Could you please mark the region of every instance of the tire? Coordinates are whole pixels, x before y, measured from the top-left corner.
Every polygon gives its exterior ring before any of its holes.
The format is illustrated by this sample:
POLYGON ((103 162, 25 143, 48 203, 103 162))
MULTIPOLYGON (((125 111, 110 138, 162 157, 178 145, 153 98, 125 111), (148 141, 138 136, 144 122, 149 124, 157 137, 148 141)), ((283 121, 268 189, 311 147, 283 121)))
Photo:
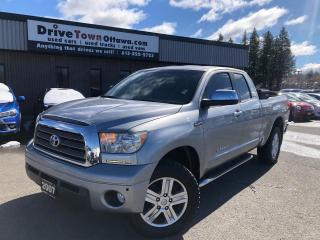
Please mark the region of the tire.
POLYGON ((258 155, 258 158, 264 162, 272 165, 277 163, 280 152, 281 144, 282 144, 283 134, 279 127, 275 126, 272 130, 268 139, 264 146, 258 147, 257 151, 258 155))
POLYGON ((131 216, 131 223, 137 232, 144 236, 156 238, 173 235, 183 230, 191 223, 194 216, 200 205, 200 190, 196 179, 190 171, 184 166, 174 161, 165 161, 156 168, 148 187, 146 199, 143 212, 135 214, 131 216), (152 218, 153 213, 156 217, 152 218), (172 191, 166 190, 170 188, 172 191), (164 186, 168 186, 169 188, 163 187, 164 186), (171 213, 173 209, 174 214, 171 213))
POLYGON ((292 110, 290 110, 289 117, 289 121, 291 121, 289 122, 294 121, 294 114, 292 110))

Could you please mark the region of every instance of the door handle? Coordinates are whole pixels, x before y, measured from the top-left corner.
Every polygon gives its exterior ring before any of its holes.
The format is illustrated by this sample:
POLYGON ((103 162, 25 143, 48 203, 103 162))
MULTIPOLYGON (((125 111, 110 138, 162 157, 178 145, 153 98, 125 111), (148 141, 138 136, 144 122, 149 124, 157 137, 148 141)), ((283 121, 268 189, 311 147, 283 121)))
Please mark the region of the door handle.
POLYGON ((236 117, 239 117, 243 112, 239 110, 236 110, 234 113, 235 118, 236 117))

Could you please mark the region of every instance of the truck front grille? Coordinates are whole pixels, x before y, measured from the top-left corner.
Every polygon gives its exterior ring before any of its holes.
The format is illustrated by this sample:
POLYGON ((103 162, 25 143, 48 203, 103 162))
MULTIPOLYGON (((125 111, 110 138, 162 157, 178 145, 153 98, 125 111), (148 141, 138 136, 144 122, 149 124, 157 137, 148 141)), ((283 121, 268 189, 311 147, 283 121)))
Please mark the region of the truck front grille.
POLYGON ((36 132, 34 140, 34 144, 38 149, 48 153, 69 161, 73 161, 81 164, 85 164, 86 160, 85 155, 86 154, 85 149, 85 144, 83 136, 80 134, 59 130, 54 128, 43 125, 37 124, 36 132), (50 143, 50 139, 54 134, 59 138, 60 142, 59 146, 54 146, 50 143))

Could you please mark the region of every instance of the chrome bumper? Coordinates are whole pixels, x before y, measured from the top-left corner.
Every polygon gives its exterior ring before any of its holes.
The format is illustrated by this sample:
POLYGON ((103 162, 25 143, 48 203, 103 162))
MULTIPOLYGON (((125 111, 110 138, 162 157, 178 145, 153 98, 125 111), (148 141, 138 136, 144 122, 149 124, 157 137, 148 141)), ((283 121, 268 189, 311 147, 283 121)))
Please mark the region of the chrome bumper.
MULTIPOLYGON (((140 212, 143 210, 146 191, 148 186, 151 175, 157 165, 153 164, 130 166, 112 165, 100 163, 89 167, 85 167, 79 166, 50 157, 36 150, 31 143, 27 146, 25 155, 26 163, 26 170, 29 177, 39 184, 39 180, 43 174, 51 177, 57 180, 79 188, 81 189, 80 193, 87 192, 91 207, 96 210, 103 211, 130 212, 140 212), (108 204, 105 199, 105 194, 109 191, 116 191, 122 193, 125 198, 125 203, 119 207, 115 207, 108 204)), ((59 187, 58 189, 58 197, 59 195, 59 187)))

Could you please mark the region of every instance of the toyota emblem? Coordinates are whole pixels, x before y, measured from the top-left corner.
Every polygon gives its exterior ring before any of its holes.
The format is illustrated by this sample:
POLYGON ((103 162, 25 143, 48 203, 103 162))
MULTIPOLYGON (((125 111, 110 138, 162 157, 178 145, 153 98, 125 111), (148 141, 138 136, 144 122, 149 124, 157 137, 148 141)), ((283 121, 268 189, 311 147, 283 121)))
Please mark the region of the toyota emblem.
POLYGON ((56 135, 51 135, 50 140, 50 144, 54 147, 58 147, 60 144, 60 138, 56 135))

